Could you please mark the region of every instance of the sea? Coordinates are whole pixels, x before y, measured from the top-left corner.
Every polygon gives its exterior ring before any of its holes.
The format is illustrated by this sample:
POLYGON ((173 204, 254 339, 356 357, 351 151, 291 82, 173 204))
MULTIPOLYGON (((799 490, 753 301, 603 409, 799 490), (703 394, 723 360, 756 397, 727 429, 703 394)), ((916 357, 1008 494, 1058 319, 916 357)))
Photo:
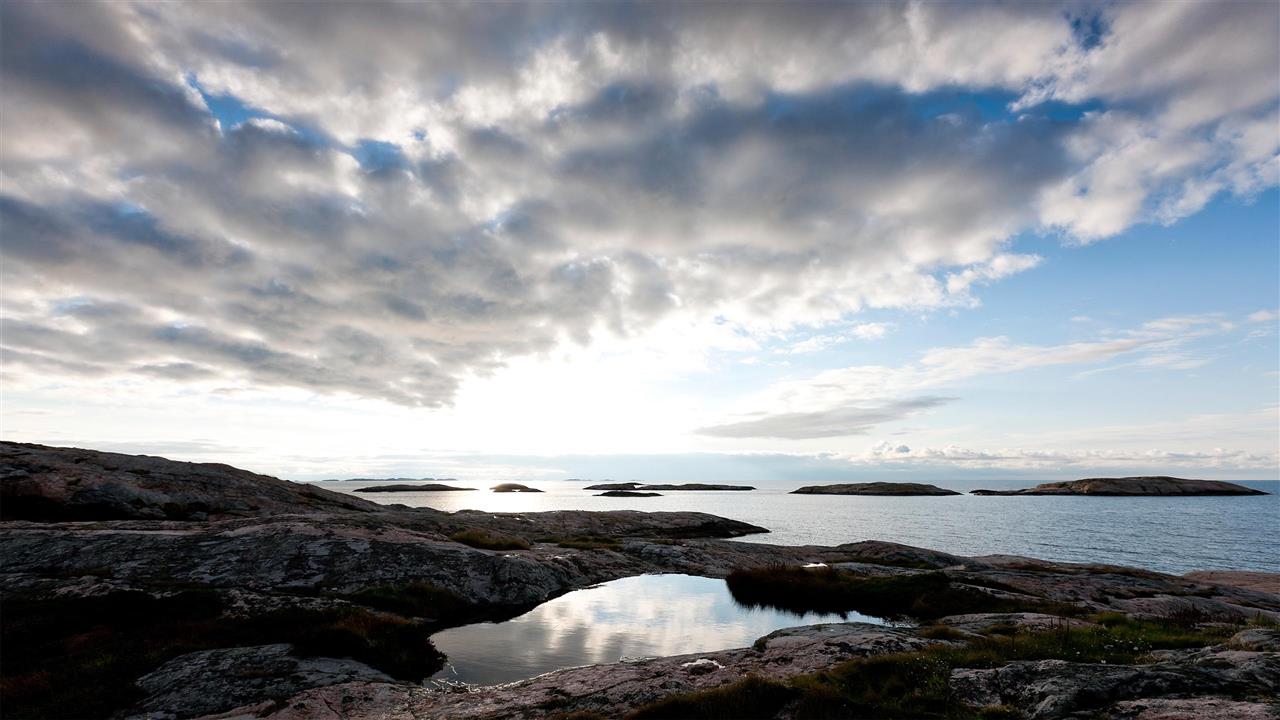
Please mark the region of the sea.
MULTIPOLYGON (((598 497, 584 486, 604 481, 521 481, 543 493, 494 493, 488 488, 495 483, 448 481, 451 486, 476 488, 472 491, 356 494, 368 500, 449 511, 466 509, 515 513, 561 510, 699 511, 766 527, 770 533, 744 536, 741 541, 789 545, 835 545, 866 540, 890 541, 968 556, 1013 554, 1055 561, 1116 564, 1178 574, 1196 570, 1232 569, 1280 572, 1280 481, 1235 481, 1242 485, 1272 493, 1264 496, 1197 497, 933 496, 889 497, 804 495, 788 494, 801 483, 756 483, 753 491, 664 491, 661 497, 633 498, 598 497)), ((315 485, 345 493, 379 482, 323 481, 315 485)), ((994 482, 953 489, 1028 487, 1038 483, 994 482)))

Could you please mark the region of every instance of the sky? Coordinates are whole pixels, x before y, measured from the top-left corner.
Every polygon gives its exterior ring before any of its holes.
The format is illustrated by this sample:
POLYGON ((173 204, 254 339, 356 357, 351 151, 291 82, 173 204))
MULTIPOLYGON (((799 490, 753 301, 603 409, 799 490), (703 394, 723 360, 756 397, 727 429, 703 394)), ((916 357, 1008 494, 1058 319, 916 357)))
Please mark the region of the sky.
POLYGON ((1280 477, 1280 13, 1276 2, 930 3, 35 3, 0 3, 0 437, 225 463, 294 479, 363 476, 556 479, 575 476, 677 480, 1043 478, 1152 473, 1225 479, 1280 477))

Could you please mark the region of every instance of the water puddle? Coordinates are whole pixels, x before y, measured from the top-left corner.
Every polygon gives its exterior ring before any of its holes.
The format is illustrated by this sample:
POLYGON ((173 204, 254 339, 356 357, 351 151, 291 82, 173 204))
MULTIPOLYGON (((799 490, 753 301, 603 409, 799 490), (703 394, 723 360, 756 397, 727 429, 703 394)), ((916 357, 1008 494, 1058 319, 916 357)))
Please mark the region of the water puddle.
POLYGON ((828 622, 865 622, 883 624, 881 619, 859 614, 794 613, 780 610, 742 606, 732 598, 724 580, 673 574, 630 577, 566 594, 508 621, 479 623, 446 630, 432 636, 433 643, 449 657, 449 665, 434 678, 484 685, 509 682, 564 668, 636 658, 686 654, 749 646, 758 638, 780 628, 828 622))

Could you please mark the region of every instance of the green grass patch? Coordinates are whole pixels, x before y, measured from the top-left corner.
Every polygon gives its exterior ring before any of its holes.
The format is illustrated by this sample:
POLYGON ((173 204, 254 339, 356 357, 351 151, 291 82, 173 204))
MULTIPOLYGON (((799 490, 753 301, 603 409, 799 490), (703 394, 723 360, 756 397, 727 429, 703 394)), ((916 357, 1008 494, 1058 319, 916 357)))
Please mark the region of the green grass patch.
POLYGON ((969 636, 949 626, 938 624, 923 627, 917 630, 917 635, 928 639, 954 641, 952 640, 963 640, 969 637, 969 636))
POLYGON ((397 679, 419 681, 443 667, 444 656, 431 644, 427 627, 398 616, 373 613, 361 608, 343 608, 334 610, 316 611, 284 610, 258 617, 247 623, 245 629, 250 632, 237 644, 260 644, 264 642, 288 642, 293 644, 295 652, 302 656, 351 658, 365 663, 397 679), (249 639, 272 635, 277 639, 267 641, 249 639))
POLYGON ((449 537, 455 541, 475 548, 491 550, 512 550, 517 549, 526 550, 530 548, 530 543, 522 537, 490 530, 471 528, 453 534, 449 537))
POLYGON ((797 696, 797 692, 787 684, 750 676, 732 684, 700 692, 674 695, 643 707, 628 716, 628 720, 722 720, 728 718, 739 720, 761 720, 775 717, 781 709, 797 696))
POLYGON ((467 617, 473 612, 473 606, 457 594, 421 581, 398 584, 381 585, 363 589, 345 597, 350 601, 361 605, 410 617, 424 618, 436 621, 448 621, 467 617))
POLYGON ((1057 614, 1076 614, 1080 611, 1073 606, 1034 599, 1025 600, 1002 597, 953 583, 945 574, 937 572, 867 578, 831 568, 806 568, 791 566, 775 566, 735 571, 725 580, 736 601, 747 605, 773 607, 796 612, 855 612, 887 618, 909 617, 928 620, 956 614, 983 612, 1047 612, 1057 614))
POLYGON ((1251 627, 1271 628, 1280 629, 1280 620, 1277 620, 1259 611, 1248 618, 1247 625, 1251 627))

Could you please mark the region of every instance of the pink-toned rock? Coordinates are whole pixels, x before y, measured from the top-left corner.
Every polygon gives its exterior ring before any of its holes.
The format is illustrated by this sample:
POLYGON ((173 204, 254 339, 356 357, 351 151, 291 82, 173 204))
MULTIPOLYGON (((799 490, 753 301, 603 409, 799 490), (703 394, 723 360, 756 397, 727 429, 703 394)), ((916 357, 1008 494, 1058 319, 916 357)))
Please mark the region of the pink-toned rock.
POLYGON ((962 632, 980 634, 997 626, 1013 626, 1020 630, 1035 632, 1048 630, 1085 628, 1095 624, 1083 620, 1039 613, 1024 612, 1020 613, 984 613, 948 616, 940 619, 936 622, 962 632))
POLYGON ((290 482, 221 464, 179 462, 156 457, 8 442, 0 442, 0 510, 5 520, 20 519, 47 521, 148 519, 201 520, 224 517, 246 517, 291 514, 374 512, 381 508, 372 502, 305 484, 290 482))
POLYGON ((1280 573, 1253 571, 1214 570, 1210 571, 1196 571, 1184 574, 1184 578, 1197 582, 1216 585, 1224 585, 1248 589, 1273 594, 1280 594, 1280 573))
POLYGON ((1111 708, 1108 716, 1116 720, 1207 720, 1213 718, 1237 720, 1275 720, 1280 717, 1280 707, 1273 703, 1242 701, 1220 698, 1190 698, 1186 699, 1148 699, 1119 702, 1111 708))

